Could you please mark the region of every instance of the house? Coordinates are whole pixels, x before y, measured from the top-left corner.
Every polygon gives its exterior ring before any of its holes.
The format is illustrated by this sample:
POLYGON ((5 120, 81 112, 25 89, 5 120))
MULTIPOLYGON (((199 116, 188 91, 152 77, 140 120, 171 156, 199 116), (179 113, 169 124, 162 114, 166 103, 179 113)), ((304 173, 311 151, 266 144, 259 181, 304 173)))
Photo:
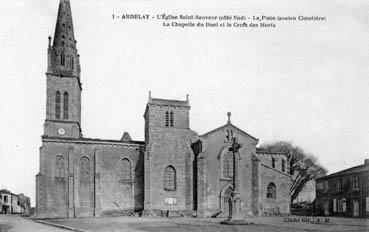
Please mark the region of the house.
POLYGON ((350 217, 369 217, 369 159, 365 159, 364 164, 356 166, 316 179, 316 210, 318 215, 350 217))

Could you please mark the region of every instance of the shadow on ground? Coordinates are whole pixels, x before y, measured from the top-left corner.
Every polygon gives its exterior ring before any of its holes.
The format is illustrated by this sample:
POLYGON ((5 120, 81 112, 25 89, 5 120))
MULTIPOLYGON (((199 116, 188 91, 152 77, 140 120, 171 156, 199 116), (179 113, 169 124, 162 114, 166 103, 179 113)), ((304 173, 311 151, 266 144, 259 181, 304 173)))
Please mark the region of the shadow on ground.
POLYGON ((10 225, 4 224, 0 224, 0 232, 6 232, 12 227, 10 225))
POLYGON ((172 223, 163 225, 163 223, 150 223, 150 225, 145 225, 129 224, 128 227, 137 230, 151 232, 170 232, 174 231, 183 232, 181 231, 202 232, 208 231, 217 232, 225 232, 223 231, 232 232, 237 232, 260 231, 287 232, 292 232, 297 230, 290 228, 277 228, 272 226, 258 225, 222 225, 218 223, 203 225, 198 225, 179 223, 172 223))

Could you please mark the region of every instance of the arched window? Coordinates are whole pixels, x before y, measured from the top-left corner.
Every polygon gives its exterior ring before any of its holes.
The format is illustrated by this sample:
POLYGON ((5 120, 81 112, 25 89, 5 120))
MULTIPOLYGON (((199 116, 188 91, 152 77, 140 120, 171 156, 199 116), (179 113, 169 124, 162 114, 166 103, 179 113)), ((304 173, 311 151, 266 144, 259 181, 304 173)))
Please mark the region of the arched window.
POLYGON ((81 169, 80 167, 81 173, 80 172, 81 177, 81 181, 88 181, 89 179, 91 170, 90 169, 90 160, 86 157, 82 157, 81 160, 81 169))
POLYGON ((55 164, 55 177, 57 177, 64 178, 65 176, 65 166, 64 159, 63 157, 58 155, 57 157, 56 155, 55 164))
POLYGON ((131 180, 131 164, 129 160, 125 158, 121 160, 121 172, 120 170, 121 174, 121 180, 131 180))
POLYGON ((166 111, 165 116, 165 126, 168 127, 169 127, 169 113, 170 112, 166 111))
POLYGON ((276 159, 272 158, 272 167, 275 168, 275 160, 276 159))
POLYGON ((57 91, 55 97, 55 117, 56 119, 60 119, 60 110, 61 98, 60 93, 61 92, 57 91))
MULTIPOLYGON (((60 54, 61 58, 61 65, 64 66, 65 64, 65 56, 64 52, 61 52, 61 56, 60 54)), ((63 41, 62 43, 64 43, 63 41)))
POLYGON ((285 161, 286 160, 282 159, 282 172, 285 172, 285 161))
POLYGON ((234 177, 233 176, 233 154, 230 152, 229 152, 224 155, 223 164, 223 177, 228 178, 234 177))
POLYGON ((176 189, 176 172, 174 168, 175 167, 169 166, 165 169, 164 174, 164 190, 171 191, 175 191, 176 189))
POLYGON ((233 137, 233 130, 229 130, 227 129, 226 139, 227 141, 231 141, 233 137))
POLYGON ((72 71, 74 68, 74 57, 72 56, 70 56, 70 67, 72 71))
POLYGON ((276 199, 276 187, 274 183, 270 183, 267 187, 267 195, 266 197, 270 199, 276 199))
POLYGON ((170 126, 173 127, 174 125, 174 114, 171 110, 170 115, 170 126))
POLYGON ((64 92, 63 103, 63 117, 64 119, 68 119, 68 102, 69 104, 68 97, 68 92, 64 92))

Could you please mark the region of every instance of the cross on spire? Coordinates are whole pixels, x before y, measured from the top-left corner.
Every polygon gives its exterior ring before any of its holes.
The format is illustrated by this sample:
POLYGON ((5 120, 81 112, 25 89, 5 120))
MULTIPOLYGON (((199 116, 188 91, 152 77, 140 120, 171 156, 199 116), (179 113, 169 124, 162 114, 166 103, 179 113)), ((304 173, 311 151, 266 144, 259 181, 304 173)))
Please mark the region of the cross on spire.
POLYGON ((231 124, 231 118, 230 120, 231 116, 231 112, 228 112, 227 114, 228 120, 227 124, 231 124))

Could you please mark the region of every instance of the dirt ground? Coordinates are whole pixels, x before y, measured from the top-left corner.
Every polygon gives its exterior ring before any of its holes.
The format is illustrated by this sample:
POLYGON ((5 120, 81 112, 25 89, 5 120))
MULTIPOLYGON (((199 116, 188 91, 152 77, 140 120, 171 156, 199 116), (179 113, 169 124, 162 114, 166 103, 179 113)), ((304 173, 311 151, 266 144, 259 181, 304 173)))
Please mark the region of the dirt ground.
POLYGON ((290 216, 292 217, 258 217, 246 219, 254 224, 248 225, 221 225, 220 222, 223 219, 195 218, 160 218, 138 217, 121 217, 99 218, 69 219, 65 219, 47 220, 50 222, 94 232, 109 231, 115 232, 136 231, 146 232, 189 231, 193 232, 212 231, 216 232, 225 231, 233 231, 237 232, 246 231, 274 232, 285 231, 361 231, 369 232, 369 219, 364 219, 309 217, 290 216))

